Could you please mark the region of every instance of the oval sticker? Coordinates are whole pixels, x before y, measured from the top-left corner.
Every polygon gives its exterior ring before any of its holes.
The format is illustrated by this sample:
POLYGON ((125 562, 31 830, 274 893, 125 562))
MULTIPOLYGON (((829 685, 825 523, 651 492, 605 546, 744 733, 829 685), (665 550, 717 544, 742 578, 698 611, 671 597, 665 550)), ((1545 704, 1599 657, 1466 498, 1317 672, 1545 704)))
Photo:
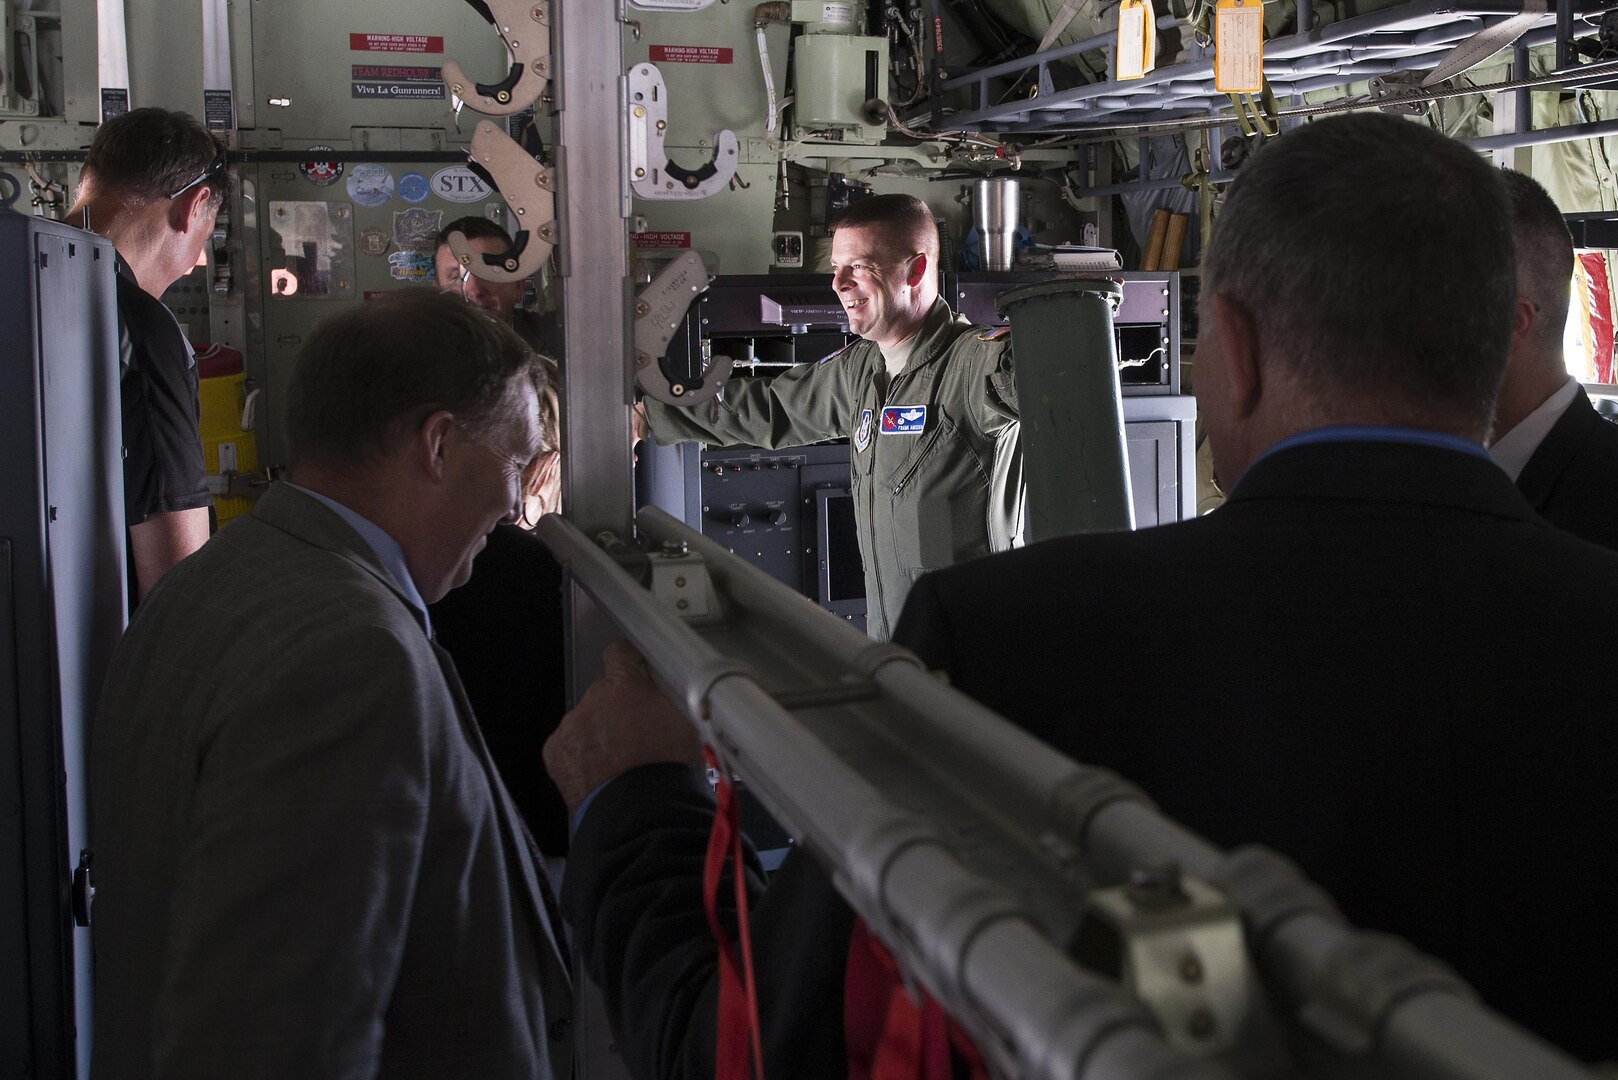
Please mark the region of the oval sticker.
POLYGON ((493 190, 466 165, 453 165, 440 170, 433 175, 431 183, 432 194, 451 202, 462 203, 478 202, 493 197, 493 190))

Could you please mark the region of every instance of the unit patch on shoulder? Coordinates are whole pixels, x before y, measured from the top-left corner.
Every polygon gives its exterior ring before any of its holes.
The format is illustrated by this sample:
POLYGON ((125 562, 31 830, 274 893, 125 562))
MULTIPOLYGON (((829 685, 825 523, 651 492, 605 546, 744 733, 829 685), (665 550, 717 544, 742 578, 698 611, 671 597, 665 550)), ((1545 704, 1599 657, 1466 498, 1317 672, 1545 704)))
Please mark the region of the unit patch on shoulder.
POLYGON ((882 411, 880 432, 885 435, 920 435, 926 427, 927 405, 900 405, 884 407, 882 411))
POLYGON ((984 342, 998 340, 1009 335, 1011 331, 1010 325, 1002 326, 985 329, 976 335, 976 340, 984 342))
POLYGON ((857 452, 862 452, 869 446, 871 435, 873 410, 868 408, 861 411, 859 422, 854 435, 854 445, 857 452))

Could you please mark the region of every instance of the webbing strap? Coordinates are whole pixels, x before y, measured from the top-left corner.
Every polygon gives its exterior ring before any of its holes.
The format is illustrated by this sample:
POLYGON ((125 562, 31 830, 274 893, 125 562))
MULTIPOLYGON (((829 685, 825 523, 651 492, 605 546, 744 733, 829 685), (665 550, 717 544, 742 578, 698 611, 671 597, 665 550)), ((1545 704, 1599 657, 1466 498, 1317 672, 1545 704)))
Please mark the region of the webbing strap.
POLYGON ((229 135, 235 128, 229 28, 228 23, 228 0, 202 0, 202 35, 204 123, 209 130, 229 135))
POLYGON ((1089 0, 1064 0, 1060 9, 1056 12, 1039 45, 1036 52, 1043 52, 1051 47, 1060 35, 1074 19, 1089 0))
POLYGON ((748 917, 748 911, 737 804, 728 771, 720 767, 713 750, 703 748, 708 765, 719 777, 716 789, 717 808, 704 862, 704 905, 708 924, 718 947, 719 987, 716 1023, 715 1080, 764 1080, 761 1036, 748 917), (740 956, 721 923, 717 911, 718 894, 727 861, 731 865, 740 956))
POLYGON ((128 111, 131 106, 124 0, 97 0, 97 30, 98 76, 101 102, 100 121, 104 122, 128 111))
MULTIPOLYGON (((1486 27, 1456 45, 1421 82, 1422 88, 1429 88, 1462 73, 1492 56, 1513 43, 1543 17, 1549 9, 1548 0, 1524 0, 1522 12, 1486 27)), ((1514 77, 1521 78, 1523 73, 1513 72, 1514 77)))
POLYGON ((963 1063, 971 1080, 988 1080, 989 1074, 975 1045, 930 996, 918 989, 919 1003, 906 987, 897 962, 862 920, 856 920, 849 944, 844 987, 844 1023, 850 1080, 953 1080, 953 1059, 963 1063))

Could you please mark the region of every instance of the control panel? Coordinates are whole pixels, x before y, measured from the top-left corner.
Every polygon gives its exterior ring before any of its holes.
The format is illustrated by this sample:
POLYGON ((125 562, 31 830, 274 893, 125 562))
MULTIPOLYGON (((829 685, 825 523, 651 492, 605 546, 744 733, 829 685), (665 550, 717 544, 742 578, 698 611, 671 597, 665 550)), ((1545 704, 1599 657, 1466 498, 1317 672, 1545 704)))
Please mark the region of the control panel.
POLYGON ((775 450, 701 448, 694 444, 642 448, 637 469, 637 502, 660 505, 761 570, 863 629, 865 624, 864 576, 853 521, 848 445, 844 443, 775 450))

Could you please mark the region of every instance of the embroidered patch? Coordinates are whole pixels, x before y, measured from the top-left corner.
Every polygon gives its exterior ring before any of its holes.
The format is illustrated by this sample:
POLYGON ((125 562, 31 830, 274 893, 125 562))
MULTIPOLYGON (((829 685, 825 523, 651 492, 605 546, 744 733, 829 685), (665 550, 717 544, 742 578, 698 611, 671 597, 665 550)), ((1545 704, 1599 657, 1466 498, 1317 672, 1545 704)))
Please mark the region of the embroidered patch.
POLYGON ((864 451, 868 446, 870 441, 873 410, 865 409, 861 412, 859 422, 853 440, 856 451, 864 451))
POLYGON ((998 340, 1010 334, 1012 328, 1008 325, 987 329, 981 332, 976 336, 976 340, 984 342, 998 340))
POLYGON ((927 405, 902 405, 885 407, 882 411, 880 432, 885 435, 917 435, 922 433, 926 427, 927 405))

